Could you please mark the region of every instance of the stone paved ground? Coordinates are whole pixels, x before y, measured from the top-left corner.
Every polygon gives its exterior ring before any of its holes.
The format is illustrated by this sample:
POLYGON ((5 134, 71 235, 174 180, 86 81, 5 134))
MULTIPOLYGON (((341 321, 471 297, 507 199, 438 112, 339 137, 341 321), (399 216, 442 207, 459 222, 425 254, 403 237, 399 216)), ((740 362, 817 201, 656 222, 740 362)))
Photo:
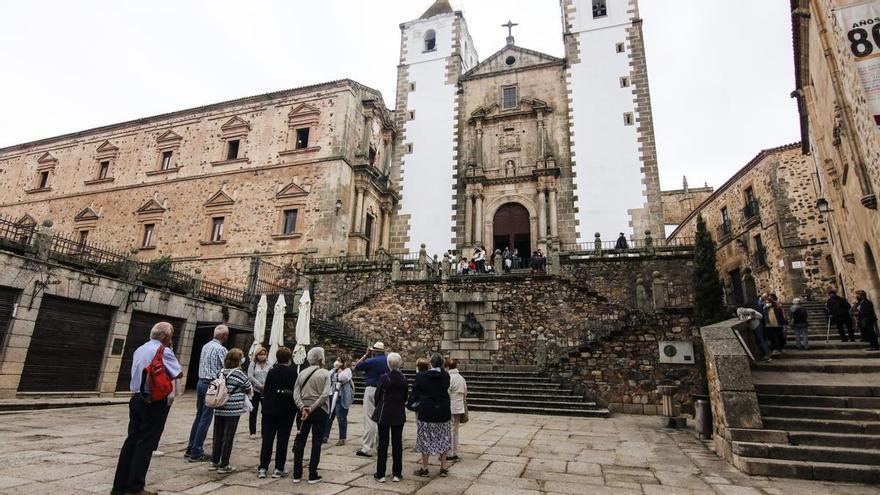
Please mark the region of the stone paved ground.
MULTIPOLYGON (((377 484, 372 477, 374 462, 353 455, 361 428, 361 409, 356 406, 350 413, 350 446, 325 446, 321 467, 325 482, 312 486, 293 485, 289 478, 259 480, 255 473, 259 441, 248 439, 245 417, 240 424, 232 461, 241 471, 223 476, 208 471, 206 463, 185 463, 181 457, 194 409, 192 398, 185 398, 173 407, 160 448, 165 454, 154 459, 148 479, 150 487, 164 494, 269 495, 296 493, 327 495, 341 493, 346 495, 404 493, 458 495, 553 493, 557 494, 674 495, 773 495, 880 494, 880 488, 862 485, 748 477, 731 468, 688 433, 659 429, 657 418, 619 415, 611 419, 589 419, 476 412, 462 430, 464 459, 452 467, 448 478, 435 477, 437 460, 432 460, 432 477, 424 481, 411 475, 416 461, 413 421, 405 429, 405 479, 400 483, 377 484)), ((128 419, 126 405, 0 414, 0 493, 22 495, 109 493, 115 462, 128 419)))

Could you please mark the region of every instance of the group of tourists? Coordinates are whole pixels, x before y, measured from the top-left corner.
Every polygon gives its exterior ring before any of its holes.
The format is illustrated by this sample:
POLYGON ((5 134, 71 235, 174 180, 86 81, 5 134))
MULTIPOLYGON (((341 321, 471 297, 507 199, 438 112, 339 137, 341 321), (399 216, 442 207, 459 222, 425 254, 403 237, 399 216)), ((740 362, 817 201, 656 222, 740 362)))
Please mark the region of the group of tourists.
MULTIPOLYGON (((417 373, 411 390, 402 369, 403 361, 398 353, 386 353, 384 343, 376 342, 351 368, 345 355, 337 357, 331 370, 327 369, 324 348, 314 346, 306 355, 307 367, 301 369, 292 362, 293 352, 282 346, 276 352, 274 365, 269 365, 267 349, 257 347, 249 364, 243 369, 244 352, 236 347, 228 350, 223 346, 229 337, 229 328, 218 324, 211 339, 200 351, 195 415, 184 456, 188 462, 207 462, 209 470, 222 474, 237 471, 230 461, 240 417, 248 413, 249 438, 255 439, 260 418, 261 450, 256 473, 259 478, 268 477, 274 449, 275 459, 271 478, 284 478, 288 444, 293 437, 293 483, 302 483, 305 449, 311 434, 307 483, 314 484, 322 480, 319 470, 322 445, 329 442, 333 421, 339 424, 338 446, 345 445, 347 437, 347 417, 354 398, 353 372, 364 373, 364 429, 361 446, 355 454, 362 457, 376 457, 375 479, 381 484, 387 481, 387 458, 391 447, 391 480, 398 483, 403 477, 403 432, 407 409, 416 413, 416 449, 421 455, 421 464, 414 474, 421 477, 429 477, 428 462, 430 456, 440 456, 439 476, 448 476, 448 463, 459 458, 459 426, 467 421, 467 385, 454 360, 437 354, 416 361, 417 373), (204 444, 212 421, 214 426, 210 456, 206 454, 204 444)), ((138 348, 133 355, 128 434, 120 453, 111 495, 152 495, 145 488, 145 480, 153 453, 157 448, 182 371, 171 347, 174 330, 171 324, 161 321, 152 328, 149 341, 138 348)))
MULTIPOLYGON (((495 264, 501 263, 501 268, 504 273, 509 273, 515 269, 523 268, 524 261, 516 247, 512 250, 508 247, 504 248, 499 259, 494 256, 490 259, 487 259, 485 248, 476 245, 473 255, 469 259, 463 256, 454 267, 457 275, 497 274, 495 264)), ((531 257, 526 260, 531 274, 542 274, 546 273, 547 260, 542 250, 538 249, 532 253, 531 257)))
MULTIPOLYGON (((809 350, 809 313, 800 298, 794 298, 787 314, 776 293, 764 293, 759 297, 755 308, 738 308, 737 313, 741 320, 747 320, 760 354, 759 359, 766 362, 783 353, 786 345, 786 336, 785 327, 790 327, 794 333, 796 349, 809 350)), ((839 296, 835 290, 831 290, 824 306, 830 332, 831 324, 835 326, 843 342, 855 341, 854 327, 859 329, 862 341, 869 343, 868 352, 880 350, 876 328, 877 317, 873 305, 863 290, 857 290, 855 301, 851 305, 846 299, 839 296)))

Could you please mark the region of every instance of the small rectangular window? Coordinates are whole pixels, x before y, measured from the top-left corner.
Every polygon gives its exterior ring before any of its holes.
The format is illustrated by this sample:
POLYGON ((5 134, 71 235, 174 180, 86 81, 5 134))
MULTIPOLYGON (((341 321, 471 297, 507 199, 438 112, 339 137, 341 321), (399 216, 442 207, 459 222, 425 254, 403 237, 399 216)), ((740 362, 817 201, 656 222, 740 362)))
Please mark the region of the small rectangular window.
POLYGON ((170 170, 172 167, 172 161, 173 151, 166 151, 162 153, 161 170, 170 170))
POLYGON ((99 165, 98 179, 106 179, 108 176, 109 169, 110 163, 109 161, 101 161, 99 165))
POLYGON ((292 209, 288 210, 283 210, 283 234, 288 235, 296 233, 296 225, 298 210, 296 209, 292 209))
POLYGON ((620 78, 620 82, 621 88, 625 88, 630 86, 630 78, 626 76, 624 76, 620 78))
POLYGON ((310 128, 301 128, 296 130, 296 137, 295 150, 304 149, 309 147, 309 140, 310 128))
POLYGON ((518 88, 515 86, 511 86, 502 88, 502 109, 512 109, 518 107, 518 88))
POLYGON ((624 53, 625 51, 625 43, 621 42, 617 43, 616 44, 616 53, 624 53))
POLYGON ((606 0, 593 0, 592 5, 593 19, 607 16, 607 11, 606 0))
POLYGON ((224 221, 224 217, 217 217, 212 219, 211 242, 218 242, 223 240, 224 221))
POLYGON ((144 230, 141 247, 152 247, 154 242, 155 224, 144 224, 144 230))
POLYGON ((38 180, 38 188, 41 189, 47 188, 48 186, 49 171, 42 171, 39 173, 38 180))
POLYGON ((410 86, 410 91, 415 91, 416 89, 416 84, 415 82, 411 82, 409 88, 410 86))
POLYGON ((406 152, 408 153, 412 153, 413 151, 413 145, 410 143, 409 142, 406 146, 406 152))
POLYGON ((234 160, 238 159, 239 155, 239 151, 240 141, 238 140, 230 140, 227 144, 227 153, 226 160, 234 160))
POLYGON ((415 118, 415 111, 409 111, 408 114, 408 119, 410 120, 414 120, 415 118))
POLYGON ((624 123, 626 126, 630 126, 634 124, 634 116, 632 112, 627 112, 623 114, 624 119, 624 123))
POLYGON ((78 241, 80 245, 84 245, 87 243, 89 235, 89 231, 87 230, 83 230, 79 232, 79 237, 78 241))

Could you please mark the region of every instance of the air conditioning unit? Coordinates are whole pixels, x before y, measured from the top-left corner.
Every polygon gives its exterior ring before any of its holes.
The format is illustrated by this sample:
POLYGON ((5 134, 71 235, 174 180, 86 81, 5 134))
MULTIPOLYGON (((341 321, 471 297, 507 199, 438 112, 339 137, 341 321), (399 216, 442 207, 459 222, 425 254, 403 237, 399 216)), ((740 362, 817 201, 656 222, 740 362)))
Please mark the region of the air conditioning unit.
POLYGON ((693 343, 688 341, 661 341, 659 344, 659 362, 662 364, 695 364, 694 350, 693 343))

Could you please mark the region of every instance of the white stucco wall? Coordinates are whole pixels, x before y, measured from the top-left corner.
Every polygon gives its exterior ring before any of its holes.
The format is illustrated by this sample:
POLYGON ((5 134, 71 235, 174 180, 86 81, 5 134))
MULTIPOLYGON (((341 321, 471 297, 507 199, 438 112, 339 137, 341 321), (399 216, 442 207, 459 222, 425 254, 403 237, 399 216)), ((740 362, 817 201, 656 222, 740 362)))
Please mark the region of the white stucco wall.
MULTIPOLYGON (((450 205, 453 193, 453 177, 455 166, 455 104, 456 84, 447 84, 447 63, 453 52, 453 32, 457 17, 453 13, 407 23, 403 29, 406 53, 402 56, 402 63, 408 66, 408 77, 403 88, 408 91, 411 83, 415 83, 415 91, 409 91, 407 113, 414 111, 415 117, 405 123, 405 144, 412 144, 413 151, 404 155, 403 166, 402 213, 410 215, 409 251, 417 251, 422 243, 426 243, 429 254, 441 254, 451 248, 452 224, 450 205), (435 29, 437 44, 436 51, 424 52, 424 33, 429 29, 435 29)), ((462 48, 468 48, 463 55, 465 65, 477 59, 473 44, 462 18, 462 48)))
POLYGON ((635 114, 633 87, 621 88, 620 77, 630 75, 628 44, 624 53, 616 53, 616 44, 627 41, 627 28, 631 26, 631 20, 627 11, 629 0, 607 0, 608 16, 593 20, 591 0, 575 0, 576 8, 572 22, 572 32, 579 33, 580 62, 571 66, 569 82, 572 94, 573 152, 576 165, 579 230, 581 240, 592 240, 594 232, 601 232, 603 240, 614 240, 620 231, 632 236, 628 210, 643 207, 645 203, 642 167, 639 155, 637 125, 624 125, 624 114, 628 112, 635 114))

